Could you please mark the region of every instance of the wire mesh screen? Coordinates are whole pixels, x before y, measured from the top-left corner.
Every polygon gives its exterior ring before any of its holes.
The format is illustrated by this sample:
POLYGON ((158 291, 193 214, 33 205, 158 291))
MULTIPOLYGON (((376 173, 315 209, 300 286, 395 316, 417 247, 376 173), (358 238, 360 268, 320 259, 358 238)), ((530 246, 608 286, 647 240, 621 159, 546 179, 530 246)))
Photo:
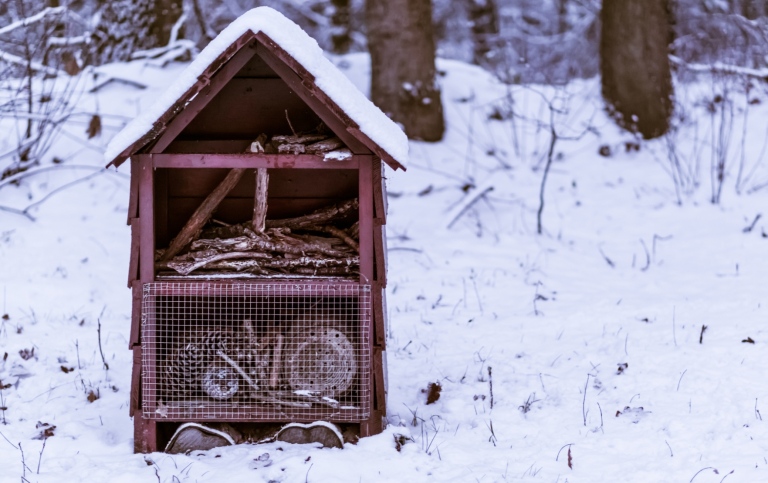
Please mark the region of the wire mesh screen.
POLYGON ((175 420, 286 421, 359 421, 369 417, 371 401, 371 286, 354 283, 174 283, 145 283, 142 305, 142 402, 144 418, 175 420))

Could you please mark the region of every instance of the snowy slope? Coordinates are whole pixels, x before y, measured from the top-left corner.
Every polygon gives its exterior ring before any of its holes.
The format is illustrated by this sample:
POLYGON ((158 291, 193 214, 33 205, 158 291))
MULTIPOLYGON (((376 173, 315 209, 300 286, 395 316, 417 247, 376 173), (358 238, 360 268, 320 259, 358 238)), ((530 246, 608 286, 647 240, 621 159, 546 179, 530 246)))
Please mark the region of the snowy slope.
MULTIPOLYGON (((706 129, 684 128, 677 138, 680 153, 701 152, 700 185, 678 205, 663 141, 640 143, 640 151, 626 152, 625 143, 636 140, 620 132, 602 115, 597 81, 576 82, 565 89, 504 87, 476 67, 445 60, 439 64, 448 129, 443 143, 412 143, 409 172, 390 173, 389 256, 389 429, 338 451, 280 444, 241 445, 189 456, 132 455, 132 426, 128 411, 131 354, 127 349, 131 292, 125 288, 129 235, 125 222, 128 187, 126 172, 104 174, 59 193, 31 211, 37 222, 0 210, 0 282, 3 319, 0 326, 0 381, 11 386, 0 391, 0 481, 176 481, 367 481, 722 482, 768 482, 768 387, 765 383, 768 335, 768 237, 768 189, 735 191, 739 151, 734 151, 720 206, 710 204, 706 129), (536 234, 539 187, 550 138, 550 111, 541 99, 556 99, 555 126, 560 137, 546 188, 543 235, 536 234), (427 406, 422 390, 432 381, 443 385, 440 400, 427 406), (38 422, 57 426, 44 449, 38 422), (610 158, 597 155, 603 144, 612 149, 610 158), (99 350, 98 323, 107 369, 99 350), (28 361, 19 352, 35 349, 28 361), (508 119, 510 106, 519 117, 508 119), (764 216, 745 232, 759 213, 764 216)), ((102 112, 129 117, 146 108, 183 66, 157 70, 136 63, 112 67, 139 76, 152 87, 144 91, 117 84, 96 94, 102 112)), ((48 172, 0 189, 0 205, 22 208, 56 187, 84 176, 80 171, 48 172)), ((768 178, 759 157, 768 113, 766 92, 756 92, 761 103, 751 104, 744 146, 748 167, 758 166, 749 186, 755 188, 768 178)), ((101 166, 101 149, 123 118, 104 116, 107 129, 91 150, 63 137, 53 151, 79 154, 66 162, 101 166)), ((363 90, 368 73, 366 56, 354 55, 334 61, 363 90)), ((708 127, 706 105, 693 105, 711 91, 689 87, 689 114, 708 127)), ((734 150, 742 133, 738 114, 734 119, 734 150)), ((83 97, 84 111, 97 101, 92 93, 83 97)))

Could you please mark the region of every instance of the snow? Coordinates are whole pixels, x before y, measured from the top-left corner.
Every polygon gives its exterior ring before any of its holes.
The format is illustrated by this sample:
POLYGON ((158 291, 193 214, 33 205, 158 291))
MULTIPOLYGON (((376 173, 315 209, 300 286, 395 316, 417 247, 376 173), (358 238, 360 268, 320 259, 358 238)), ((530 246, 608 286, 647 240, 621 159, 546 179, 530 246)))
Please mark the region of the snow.
POLYGON ((316 86, 327 94, 360 128, 366 135, 403 166, 408 166, 408 141, 403 131, 362 94, 325 56, 315 40, 311 38, 297 25, 272 8, 258 7, 247 12, 234 21, 206 46, 184 72, 180 74, 162 95, 147 109, 125 126, 123 130, 111 140, 103 157, 109 163, 132 144, 152 129, 154 124, 198 79, 205 69, 239 38, 250 29, 254 34, 264 32, 315 77, 316 86))
MULTIPOLYGON (((111 171, 57 194, 31 211, 37 222, 0 210, 0 315, 0 379, 5 387, 0 396, 0 482, 111 481, 211 482, 222 481, 471 481, 755 483, 768 481, 768 388, 765 381, 768 306, 765 277, 768 272, 768 171, 761 155, 768 115, 768 93, 754 88, 747 117, 744 96, 735 96, 732 152, 721 204, 710 204, 707 100, 713 96, 711 80, 678 88, 678 101, 700 128, 685 126, 673 136, 682 164, 703 163, 697 186, 681 191, 681 204, 670 176, 666 141, 645 142, 620 131, 603 115, 597 80, 575 82, 563 88, 513 86, 516 121, 488 119, 491 112, 508 112, 508 89, 479 68, 443 60, 439 66, 448 131, 443 143, 412 143, 409 171, 388 174, 389 210, 387 229, 389 250, 388 429, 340 450, 280 443, 244 444, 187 455, 133 455, 133 425, 128 413, 132 358, 128 346, 132 294, 125 286, 131 232, 125 224, 129 177, 111 171), (557 115, 557 128, 565 138, 591 129, 580 139, 559 141, 546 189, 542 236, 535 233, 539 189, 549 138, 547 98, 571 114, 557 115), (755 173, 736 191, 744 118, 746 123, 745 173, 755 173), (436 380, 443 386, 439 401, 428 406, 423 389, 436 380), (43 448, 38 422, 57 426, 43 448), (612 148, 610 158, 596 154, 603 144, 612 148), (626 142, 639 142, 640 151, 626 151, 626 142)), ((113 84, 108 103, 103 91, 82 96, 83 110, 99 98, 111 116, 130 116, 180 72, 175 67, 145 71, 146 90, 113 84)), ((41 171, 15 185, 0 186, 0 205, 20 209, 84 173, 77 169, 41 171)), ((102 166, 100 153, 63 136, 52 149, 78 165, 102 166)), ((345 72, 361 89, 367 84, 368 60, 364 55, 344 56, 345 72)), ((114 71, 138 71, 144 63, 117 65, 114 71)))

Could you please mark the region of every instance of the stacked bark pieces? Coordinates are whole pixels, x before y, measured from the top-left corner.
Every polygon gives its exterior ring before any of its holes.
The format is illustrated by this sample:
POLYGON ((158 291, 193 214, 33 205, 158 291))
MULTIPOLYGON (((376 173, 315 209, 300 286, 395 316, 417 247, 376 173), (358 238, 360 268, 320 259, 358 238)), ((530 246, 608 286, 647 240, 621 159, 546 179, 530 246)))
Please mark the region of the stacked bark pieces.
MULTIPOLYGON (((266 198, 266 191, 261 195, 257 184, 254 220, 243 224, 203 229, 199 225, 207 223, 213 210, 209 213, 195 213, 167 249, 159 254, 157 265, 158 270, 171 269, 182 275, 189 275, 193 273, 247 273, 264 276, 285 274, 309 276, 346 276, 358 274, 359 267, 358 223, 349 224, 358 217, 358 199, 352 199, 316 210, 310 214, 288 219, 265 220, 266 202, 260 203, 258 198, 266 198)), ((218 198, 217 191, 227 179, 208 196, 218 198)), ((208 198, 201 206, 207 205, 208 198)))
POLYGON ((261 133, 256 140, 252 142, 249 148, 249 152, 255 153, 278 154, 311 154, 320 155, 328 153, 332 151, 341 151, 346 149, 343 143, 338 137, 326 135, 322 133, 312 134, 276 135, 270 137, 263 133, 261 133))

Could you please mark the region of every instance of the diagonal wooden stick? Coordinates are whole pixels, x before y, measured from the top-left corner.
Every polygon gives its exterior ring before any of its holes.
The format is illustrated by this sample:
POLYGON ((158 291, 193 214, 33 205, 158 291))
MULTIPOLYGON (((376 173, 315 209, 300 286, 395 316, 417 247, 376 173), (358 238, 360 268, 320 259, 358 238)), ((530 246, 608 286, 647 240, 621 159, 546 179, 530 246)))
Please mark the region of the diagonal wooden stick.
POLYGON ((224 198, 239 181, 245 171, 245 168, 235 168, 230 171, 224 179, 205 199, 193 214, 176 237, 171 242, 169 248, 165 251, 160 259, 161 262, 165 262, 171 259, 179 253, 185 246, 198 237, 203 227, 208 221, 217 207, 224 198))

